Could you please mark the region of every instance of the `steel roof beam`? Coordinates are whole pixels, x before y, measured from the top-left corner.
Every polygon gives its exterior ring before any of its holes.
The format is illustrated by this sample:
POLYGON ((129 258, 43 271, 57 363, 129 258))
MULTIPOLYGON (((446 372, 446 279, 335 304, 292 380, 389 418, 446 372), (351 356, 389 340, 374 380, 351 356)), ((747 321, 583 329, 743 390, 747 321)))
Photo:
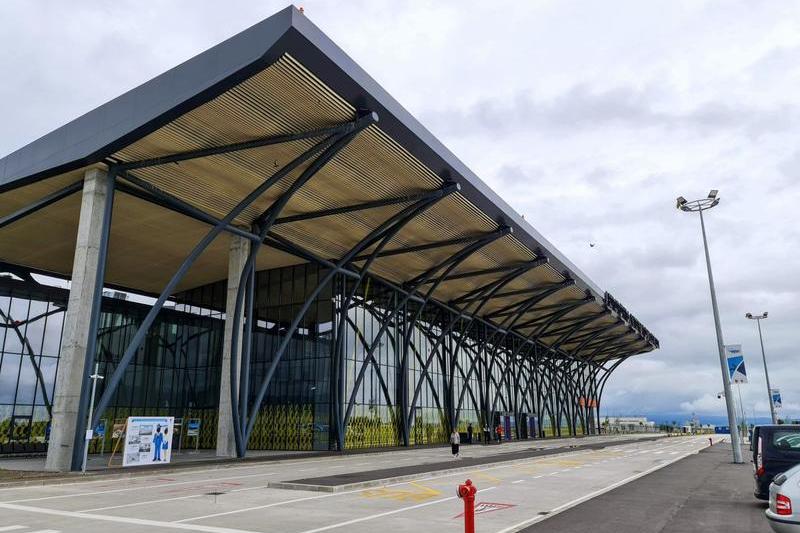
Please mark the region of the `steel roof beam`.
MULTIPOLYGON (((377 254, 377 258, 392 256, 429 250, 439 248, 471 243, 484 238, 487 234, 480 234, 478 235, 468 236, 428 243, 403 247, 395 249, 384 250, 377 254)), ((354 258, 353 261, 360 261, 372 256, 369 254, 364 254, 354 258)))
POLYGON ((603 317, 607 316, 605 312, 601 312, 593 315, 589 315, 585 316, 577 317, 568 321, 559 321, 554 324, 558 324, 556 325, 566 324, 562 327, 560 327, 547 333, 547 337, 548 336, 558 335, 567 330, 571 328, 573 324, 580 323, 590 324, 592 322, 603 317))
POLYGON ((354 212, 404 203, 410 203, 426 198, 430 191, 424 191, 419 193, 383 199, 340 207, 326 209, 276 218, 274 225, 277 225, 319 218, 354 212))
MULTIPOLYGON (((564 288, 575 285, 575 280, 570 278, 569 278, 561 282, 548 284, 543 286, 524 289, 521 289, 497 293, 492 296, 494 298, 501 298, 520 295, 529 294, 539 295, 552 288, 564 288)), ((470 300, 478 299, 476 297, 471 297, 470 300)))
POLYGON ((581 342, 603 332, 613 329, 623 324, 622 320, 619 320, 611 324, 606 325, 590 330, 585 331, 580 335, 573 338, 571 342, 581 342))
POLYGON ((532 260, 532 261, 484 269, 448 275, 441 281, 449 281, 458 279, 462 279, 470 277, 479 276, 509 271, 527 263, 531 263, 537 260, 532 260))
MULTIPOLYGON (((562 289, 562 287, 555 287, 547 291, 546 291, 530 299, 522 300, 522 301, 507 305, 489 314, 485 315, 488 318, 496 318, 516 314, 517 310, 525 305, 532 300, 540 301, 554 294, 562 289)), ((529 309, 531 311, 542 311, 552 309, 559 310, 576 302, 576 300, 569 300, 561 303, 529 309)), ((582 299, 578 301, 584 301, 582 299)))
POLYGON ((591 336, 585 338, 572 352, 577 357, 582 351, 590 350, 604 343, 626 336, 633 332, 632 330, 627 330, 617 335, 601 336, 608 331, 613 329, 619 326, 619 324, 611 326, 606 330, 598 332, 591 336))
MULTIPOLYGON (((568 312, 561 311, 549 314, 543 317, 539 317, 524 323, 516 325, 518 329, 531 326, 537 326, 542 323, 548 321, 552 316, 559 315, 563 316, 576 309, 583 306, 597 301, 591 296, 584 299, 573 301, 564 309, 568 312)), ((565 319, 559 319, 550 325, 570 324, 585 317, 575 317, 577 318, 565 319)), ((605 313, 601 313, 597 315, 600 316, 605 313)))
POLYGON ((417 287, 425 284, 432 283, 436 285, 453 277, 448 273, 453 265, 461 262, 465 258, 464 254, 470 254, 479 249, 496 240, 512 233, 513 230, 507 226, 502 226, 495 230, 471 239, 467 242, 473 242, 479 245, 473 252, 472 249, 475 245, 469 246, 463 249, 403 284, 410 287, 417 287), (438 277, 434 275, 442 269, 446 269, 445 275, 438 277))
MULTIPOLYGON (((213 226, 219 224, 221 220, 169 194, 155 186, 128 173, 122 173, 118 177, 136 185, 138 189, 122 183, 117 183, 117 189, 122 192, 148 202, 168 209, 213 226)), ((222 230, 256 242, 260 240, 258 236, 253 233, 228 223, 222 230)))
POLYGON ((456 305, 460 303, 470 303, 474 300, 484 300, 488 291, 492 291, 496 297, 496 288, 507 284, 514 279, 538 267, 549 263, 549 259, 545 256, 541 256, 527 264, 520 266, 501 278, 492 281, 468 292, 450 301, 450 305, 456 305))
POLYGON ((283 135, 273 136, 236 143, 177 153, 142 160, 127 162, 120 162, 116 165, 120 170, 124 171, 163 165, 212 156, 226 154, 234 152, 301 140, 352 132, 354 128, 353 122, 347 122, 333 127, 283 135))
POLYGON ((68 196, 69 196, 83 188, 83 180, 80 180, 63 188, 53 192, 32 203, 27 206, 5 216, 0 219, 0 229, 30 215, 68 196))

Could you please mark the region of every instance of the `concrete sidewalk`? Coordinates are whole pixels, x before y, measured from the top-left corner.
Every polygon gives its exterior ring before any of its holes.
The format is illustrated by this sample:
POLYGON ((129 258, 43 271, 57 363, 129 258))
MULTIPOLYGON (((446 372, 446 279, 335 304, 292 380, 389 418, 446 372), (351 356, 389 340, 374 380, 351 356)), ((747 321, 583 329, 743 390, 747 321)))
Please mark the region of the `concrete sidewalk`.
POLYGON ((694 533, 698 532, 753 533, 771 531, 764 516, 766 503, 755 499, 753 495, 752 465, 748 463, 737 465, 731 464, 731 445, 720 444, 622 486, 535 524, 523 530, 527 533, 543 533, 547 531, 557 531, 561 533, 662 533, 694 533))

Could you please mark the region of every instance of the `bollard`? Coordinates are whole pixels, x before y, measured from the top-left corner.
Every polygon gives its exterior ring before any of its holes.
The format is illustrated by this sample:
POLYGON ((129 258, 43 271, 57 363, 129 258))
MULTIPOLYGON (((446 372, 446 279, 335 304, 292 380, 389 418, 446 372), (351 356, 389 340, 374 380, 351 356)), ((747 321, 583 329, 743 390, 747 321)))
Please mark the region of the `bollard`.
POLYGON ((472 483, 470 479, 467 479, 465 483, 458 486, 457 493, 458 497, 464 500, 464 507, 465 533, 475 533, 474 509, 475 495, 477 491, 476 487, 472 483))
POLYGON ((709 439, 709 446, 713 446, 713 440, 710 436, 709 439))

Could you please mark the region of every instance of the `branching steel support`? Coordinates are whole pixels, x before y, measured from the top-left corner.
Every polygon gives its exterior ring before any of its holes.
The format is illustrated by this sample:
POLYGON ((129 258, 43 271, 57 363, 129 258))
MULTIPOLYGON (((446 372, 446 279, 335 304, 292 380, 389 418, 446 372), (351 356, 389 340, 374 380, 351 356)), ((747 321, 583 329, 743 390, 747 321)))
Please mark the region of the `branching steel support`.
MULTIPOLYGON (((95 413, 90 425, 96 425, 112 398, 127 368, 165 302, 174 291, 189 269, 212 241, 223 231, 248 207, 274 185, 321 151, 327 148, 335 139, 335 135, 354 131, 358 124, 356 120, 325 131, 324 135, 331 134, 332 136, 314 145, 292 161, 266 179, 242 200, 199 241, 169 281, 158 298, 144 318, 111 377, 107 380, 104 391, 97 404, 95 413)), ((179 154, 169 157, 131 163, 116 169, 126 171, 136 168, 161 164, 214 154, 204 151, 179 154)), ((241 143, 236 147, 228 146, 215 153, 245 149, 241 143)), ((319 132, 307 133, 307 138, 320 136, 319 132)), ((284 139, 276 142, 288 142, 284 139)), ((378 118, 371 116, 372 121, 378 118)))

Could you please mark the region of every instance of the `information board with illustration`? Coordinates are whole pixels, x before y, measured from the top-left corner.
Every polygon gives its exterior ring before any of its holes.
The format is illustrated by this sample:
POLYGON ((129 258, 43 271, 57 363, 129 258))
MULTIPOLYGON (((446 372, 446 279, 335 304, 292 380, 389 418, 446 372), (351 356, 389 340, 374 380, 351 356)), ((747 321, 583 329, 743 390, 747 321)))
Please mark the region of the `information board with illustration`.
POLYGON ((174 427, 174 417, 129 417, 127 421, 127 430, 125 436, 125 444, 123 462, 123 467, 156 464, 165 464, 170 462, 172 445, 172 438, 174 427))

